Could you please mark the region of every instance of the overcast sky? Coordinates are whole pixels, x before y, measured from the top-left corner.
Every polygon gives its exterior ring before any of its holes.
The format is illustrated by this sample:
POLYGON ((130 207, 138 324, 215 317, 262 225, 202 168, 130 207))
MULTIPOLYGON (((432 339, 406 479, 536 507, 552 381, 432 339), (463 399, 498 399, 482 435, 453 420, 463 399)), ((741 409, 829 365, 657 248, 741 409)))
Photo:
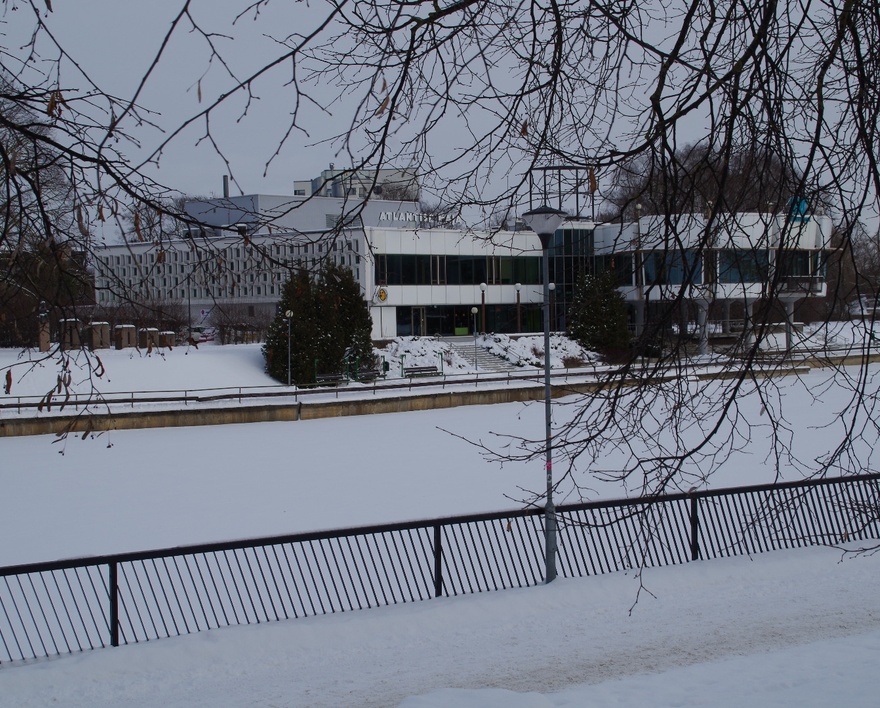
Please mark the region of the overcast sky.
MULTIPOLYGON (((45 14, 46 25, 100 88, 121 97, 132 97, 185 0, 151 0, 145 3, 128 0, 52 0, 53 12, 45 14)), ((242 101, 236 101, 234 109, 217 114, 212 124, 244 193, 292 193, 292 180, 313 178, 332 161, 344 166, 345 157, 334 156, 332 146, 309 147, 334 120, 311 109, 310 134, 293 134, 287 147, 263 177, 264 169, 286 127, 293 94, 282 85, 290 76, 289 66, 278 69, 268 82, 261 84, 248 116, 241 118, 242 101)), ((303 32, 313 23, 318 9, 301 2, 271 2, 254 21, 253 14, 232 24, 236 12, 250 3, 245 0, 193 0, 190 10, 205 30, 219 34, 213 38, 238 76, 242 77, 285 49, 276 42, 292 32, 303 32)), ((158 113, 155 120, 167 132, 203 108, 209 98, 230 87, 230 80, 218 63, 209 64, 210 53, 205 38, 192 31, 188 23, 178 29, 142 96, 140 104, 158 113), (199 82, 203 101, 199 101, 199 82)), ((210 146, 195 147, 204 130, 192 130, 178 138, 162 158, 159 173, 154 173, 160 182, 190 194, 220 193, 225 167, 210 146)), ((21 4, 14 12, 8 4, 2 18, 8 46, 15 47, 26 43, 33 24, 33 12, 21 4)), ((135 133, 145 148, 155 147, 162 135, 155 129, 141 129, 135 133)), ((69 65, 61 85, 85 86, 69 65)), ((56 56, 45 42, 39 46, 46 60, 56 56)), ((135 148, 124 148, 131 158, 138 156, 135 148)))
MULTIPOLYGON (((335 102, 329 111, 304 102, 299 108, 301 131, 292 131, 280 153, 265 170, 288 128, 296 95, 289 85, 292 70, 289 63, 277 67, 254 87, 254 96, 244 116, 245 96, 237 96, 212 116, 212 130, 237 182, 232 192, 291 194, 294 180, 315 178, 333 162, 337 167, 351 166, 351 158, 321 140, 344 131, 350 120, 353 106, 335 102)), ((104 90, 123 98, 132 97, 186 0, 52 0, 53 13, 45 12, 46 0, 32 0, 43 12, 48 28, 93 81, 104 90)), ((211 62, 208 41, 186 21, 176 30, 140 96, 140 105, 155 112, 152 118, 159 128, 127 126, 142 147, 120 147, 133 164, 158 146, 166 135, 208 106, 209 101, 236 85, 219 61, 211 62)), ((309 33, 327 14, 330 4, 322 0, 271 0, 259 10, 233 20, 254 0, 190 0, 189 9, 201 29, 208 32, 236 78, 241 79, 285 52, 284 38, 309 33)), ((226 167, 213 146, 202 140, 205 124, 199 123, 177 137, 162 154, 159 170, 145 170, 160 183, 189 195, 220 195, 226 167)), ((30 4, 22 0, 5 0, 0 6, 0 30, 7 35, 4 43, 11 53, 28 43, 35 19, 30 4)), ((438 160, 455 155, 457 147, 464 148, 472 138, 450 109, 423 152, 438 160)), ((492 174, 478 185, 483 197, 490 197, 494 187, 517 181, 524 165, 513 160, 504 162, 503 149, 494 152, 492 174)), ((679 142, 697 141, 707 129, 705 116, 696 111, 678 124, 679 142)), ((29 61, 34 69, 49 71, 57 53, 44 38, 37 48, 44 63, 29 61)), ((87 83, 68 62, 59 81, 62 87, 86 88, 87 83)), ((628 128, 623 113, 616 116, 610 129, 622 135, 640 122, 636 111, 628 128)), ((335 94, 334 87, 325 83, 311 89, 325 103, 335 94)), ((656 35, 663 23, 658 17, 647 31, 656 35)), ((650 78, 643 68, 639 81, 650 86, 650 78)), ((607 184, 600 174, 600 193, 607 184)), ((675 14, 665 24, 676 25, 675 14)), ((406 116, 418 125, 418 116, 406 116)), ((441 174, 439 182, 452 176, 441 174)), ((393 162, 388 166, 407 167, 393 162)))

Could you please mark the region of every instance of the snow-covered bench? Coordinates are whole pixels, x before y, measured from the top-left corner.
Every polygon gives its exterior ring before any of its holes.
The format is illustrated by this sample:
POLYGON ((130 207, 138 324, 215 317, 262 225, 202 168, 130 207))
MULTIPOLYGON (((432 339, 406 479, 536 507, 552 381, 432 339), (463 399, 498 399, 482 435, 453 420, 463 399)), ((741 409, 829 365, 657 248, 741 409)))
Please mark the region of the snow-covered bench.
POLYGON ((439 375, 439 371, 437 366, 413 366, 413 367, 404 367, 404 375, 409 378, 413 377, 432 376, 439 375))

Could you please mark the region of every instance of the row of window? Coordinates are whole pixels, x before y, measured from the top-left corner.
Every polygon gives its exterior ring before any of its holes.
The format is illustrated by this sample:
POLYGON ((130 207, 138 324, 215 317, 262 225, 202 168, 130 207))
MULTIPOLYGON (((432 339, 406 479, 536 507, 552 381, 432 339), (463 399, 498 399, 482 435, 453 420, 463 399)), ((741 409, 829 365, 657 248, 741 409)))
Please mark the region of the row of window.
POLYGON ((524 285, 541 283, 541 258, 532 256, 512 257, 494 256, 422 255, 378 254, 375 259, 375 280, 378 285, 476 285, 482 283, 493 285, 520 283, 524 285))
MULTIPOLYGON (((377 285, 475 285, 480 283, 495 284, 541 284, 541 257, 532 257, 379 254, 375 262, 375 277, 377 285)), ((726 284, 767 282, 770 270, 770 252, 766 249, 741 250, 728 249, 703 252, 693 250, 640 252, 645 284, 665 285, 696 284, 715 282, 726 284)), ((565 259, 562 265, 557 258, 551 258, 551 279, 559 285, 563 275, 558 271, 572 260, 571 266, 591 267, 594 272, 614 269, 621 285, 634 285, 635 253, 619 253, 589 258, 565 259)), ((824 261, 819 251, 791 250, 775 254, 775 262, 783 277, 819 277, 824 275, 824 261)))
MULTIPOLYGON (((345 251, 359 253, 359 243, 355 240, 342 241, 334 240, 328 242, 322 241, 267 245, 259 248, 229 247, 222 250, 219 255, 228 259, 246 259, 248 263, 264 262, 267 256, 284 256, 317 255, 325 253, 335 253, 345 251)), ((99 262, 109 267, 135 264, 190 263, 196 260, 190 251, 158 250, 144 253, 101 256, 99 262)))
MULTIPOLYGON (((770 276, 770 251, 763 249, 742 250, 728 249, 702 253, 697 250, 640 252, 645 285, 672 285, 713 283, 730 284, 767 282, 770 276)), ((825 259, 822 251, 789 250, 774 254, 776 268, 782 278, 816 278, 825 276, 825 259)), ((634 253, 625 253, 595 257, 594 262, 594 273, 609 270, 615 271, 621 286, 634 286, 634 253)))

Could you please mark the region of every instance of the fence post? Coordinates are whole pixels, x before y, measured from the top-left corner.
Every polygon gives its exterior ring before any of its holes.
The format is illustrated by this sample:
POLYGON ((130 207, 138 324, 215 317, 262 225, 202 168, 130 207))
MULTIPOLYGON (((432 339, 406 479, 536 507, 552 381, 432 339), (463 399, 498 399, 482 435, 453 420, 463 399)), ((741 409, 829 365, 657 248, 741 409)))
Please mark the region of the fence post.
POLYGON ((691 561, 699 560, 700 556, 700 552, 698 534, 699 527, 698 508, 698 498, 695 494, 691 493, 690 498, 690 539, 691 561))
POLYGON ((118 602, 118 587, 117 564, 114 560, 109 563, 109 572, 108 587, 110 604, 109 609, 109 615, 110 643, 112 647, 119 647, 119 625, 118 602))
POLYGON ((435 597, 441 597, 443 590, 442 565, 442 545, 441 524, 434 524, 434 587, 435 597))

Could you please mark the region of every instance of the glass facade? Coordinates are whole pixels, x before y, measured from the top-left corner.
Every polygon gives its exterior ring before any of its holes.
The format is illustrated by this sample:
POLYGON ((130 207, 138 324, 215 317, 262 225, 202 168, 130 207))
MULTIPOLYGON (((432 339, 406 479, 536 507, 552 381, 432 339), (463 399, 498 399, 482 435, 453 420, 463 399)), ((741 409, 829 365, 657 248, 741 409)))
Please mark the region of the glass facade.
MULTIPOLYGON (((479 332, 517 332, 517 306, 513 304, 485 304, 486 320, 485 327, 480 321, 482 309, 480 303, 475 303, 480 311, 475 317, 471 312, 472 305, 404 306, 397 307, 397 336, 472 335, 475 329, 479 332)), ((541 308, 540 304, 521 304, 520 315, 522 331, 529 332, 540 331, 542 327, 541 308)))
MULTIPOLYGON (((790 281, 817 281, 824 277, 825 261, 822 251, 790 250, 772 253, 766 249, 658 250, 594 255, 594 233, 592 229, 562 228, 554 234, 549 251, 550 282, 556 286, 551 293, 551 328, 560 332, 566 328, 566 315, 581 274, 611 271, 616 274, 619 287, 632 287, 638 284, 673 286, 712 284, 764 283, 769 280, 771 259, 784 279, 790 281), (641 264, 641 278, 637 278, 636 262, 641 264)), ((517 283, 534 286, 542 283, 542 260, 540 256, 487 256, 379 254, 375 262, 376 285, 511 285, 517 283)), ((397 308, 397 335, 428 336, 438 334, 471 334, 474 330, 492 332, 541 331, 543 324, 540 304, 521 304, 518 314, 516 304, 485 304, 485 324, 479 321, 484 309, 480 302, 475 302, 480 309, 476 322, 470 311, 472 305, 403 306, 397 308)))
POLYGON ((645 285, 663 285, 702 284, 702 261, 700 252, 695 250, 677 251, 666 250, 646 252, 643 257, 645 280, 645 285))
POLYGON ((549 260, 550 282, 556 286, 551 295, 551 327, 555 330, 564 330, 566 325, 566 315, 569 305, 573 299, 577 282, 582 273, 593 272, 594 234, 593 229, 561 228, 555 232, 549 248, 549 260))
POLYGON ((508 257, 487 256, 382 254, 378 254, 375 261, 375 281, 377 285, 446 285, 511 284, 535 285, 541 283, 541 258, 534 256, 508 257))
POLYGON ((745 283, 758 283, 767 281, 769 274, 769 254, 766 249, 756 250, 730 250, 718 250, 718 272, 719 282, 724 284, 745 283))

